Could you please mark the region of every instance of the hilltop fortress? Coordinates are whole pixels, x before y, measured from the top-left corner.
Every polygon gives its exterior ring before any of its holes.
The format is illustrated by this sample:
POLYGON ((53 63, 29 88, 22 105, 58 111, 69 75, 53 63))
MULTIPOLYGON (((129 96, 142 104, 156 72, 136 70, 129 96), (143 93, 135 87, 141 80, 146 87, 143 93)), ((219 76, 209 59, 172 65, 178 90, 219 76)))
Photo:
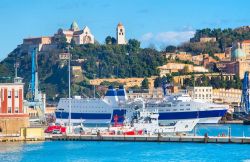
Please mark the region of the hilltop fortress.
MULTIPOLYGON (((27 52, 32 48, 36 47, 41 51, 47 51, 51 50, 56 49, 57 45, 57 42, 61 40, 60 39, 64 37, 65 38, 67 43, 71 43, 73 42, 78 45, 85 44, 95 44, 95 38, 90 29, 87 25, 81 30, 76 22, 74 21, 71 25, 69 29, 64 29, 60 28, 54 35, 55 36, 50 36, 32 37, 23 39, 23 41, 22 48, 23 52, 27 52)), ((127 44, 127 42, 125 36, 125 27, 121 24, 123 23, 118 23, 118 24, 116 28, 116 36, 117 44, 127 44)))

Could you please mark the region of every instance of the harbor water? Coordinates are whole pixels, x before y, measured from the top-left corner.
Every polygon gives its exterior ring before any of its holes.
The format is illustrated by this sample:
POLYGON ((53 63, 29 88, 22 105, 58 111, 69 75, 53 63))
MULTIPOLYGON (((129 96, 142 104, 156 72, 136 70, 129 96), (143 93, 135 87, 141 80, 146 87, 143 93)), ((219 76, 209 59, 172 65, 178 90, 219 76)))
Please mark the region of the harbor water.
MULTIPOLYGON (((63 141, 49 141, 45 142, 7 143, 0 143, 0 158, 3 162, 7 161, 13 162, 20 161, 29 162, 58 161, 62 162, 79 161, 102 161, 106 162, 119 161, 193 161, 246 161, 250 161, 250 146, 247 144, 221 144, 189 143, 179 143, 149 142, 111 142, 63 141)), ((229 126, 230 126, 232 136, 242 136, 243 131, 245 136, 250 136, 250 126, 236 125, 231 124, 231 125, 198 125, 196 129, 197 134, 202 134, 207 133, 210 135, 216 135, 227 131, 229 126)))

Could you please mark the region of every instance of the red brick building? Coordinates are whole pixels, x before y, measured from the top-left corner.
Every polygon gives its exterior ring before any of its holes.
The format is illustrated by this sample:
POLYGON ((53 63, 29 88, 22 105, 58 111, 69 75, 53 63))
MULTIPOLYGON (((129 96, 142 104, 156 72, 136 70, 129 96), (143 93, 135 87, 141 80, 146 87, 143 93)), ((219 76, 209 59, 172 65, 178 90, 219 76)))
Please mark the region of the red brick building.
POLYGON ((29 117, 27 113, 25 111, 23 104, 23 98, 24 100, 23 93, 24 83, 17 82, 15 83, 0 83, 0 134, 8 134, 19 133, 20 129, 20 128, 29 126, 29 117))

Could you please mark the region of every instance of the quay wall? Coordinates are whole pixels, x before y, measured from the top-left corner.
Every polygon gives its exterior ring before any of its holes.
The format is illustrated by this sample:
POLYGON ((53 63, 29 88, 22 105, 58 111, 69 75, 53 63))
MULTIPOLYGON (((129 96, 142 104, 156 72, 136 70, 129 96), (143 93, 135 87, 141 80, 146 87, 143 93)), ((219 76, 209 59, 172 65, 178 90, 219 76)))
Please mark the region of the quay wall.
POLYGON ((132 136, 116 135, 104 135, 100 136, 94 135, 67 135, 69 136, 63 135, 52 135, 54 136, 45 137, 46 140, 59 141, 112 141, 141 142, 183 142, 204 143, 233 143, 246 144, 250 144, 250 137, 218 137, 212 136, 208 137, 200 136, 154 136, 136 135, 132 136))
POLYGON ((27 114, 21 114, 19 115, 0 115, 0 135, 7 135, 16 134, 20 134, 20 129, 23 127, 29 127, 29 118, 27 114))

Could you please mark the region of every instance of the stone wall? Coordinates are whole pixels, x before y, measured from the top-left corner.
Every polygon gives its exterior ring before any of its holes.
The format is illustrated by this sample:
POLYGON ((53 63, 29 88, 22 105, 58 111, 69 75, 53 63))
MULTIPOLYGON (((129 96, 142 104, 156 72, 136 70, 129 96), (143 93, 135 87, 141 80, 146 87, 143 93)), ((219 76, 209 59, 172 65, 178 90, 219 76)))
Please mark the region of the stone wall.
POLYGON ((0 115, 0 135, 3 134, 1 135, 19 134, 20 132, 20 128, 27 127, 29 127, 29 119, 28 115, 16 117, 12 117, 8 116, 5 117, 0 115))

